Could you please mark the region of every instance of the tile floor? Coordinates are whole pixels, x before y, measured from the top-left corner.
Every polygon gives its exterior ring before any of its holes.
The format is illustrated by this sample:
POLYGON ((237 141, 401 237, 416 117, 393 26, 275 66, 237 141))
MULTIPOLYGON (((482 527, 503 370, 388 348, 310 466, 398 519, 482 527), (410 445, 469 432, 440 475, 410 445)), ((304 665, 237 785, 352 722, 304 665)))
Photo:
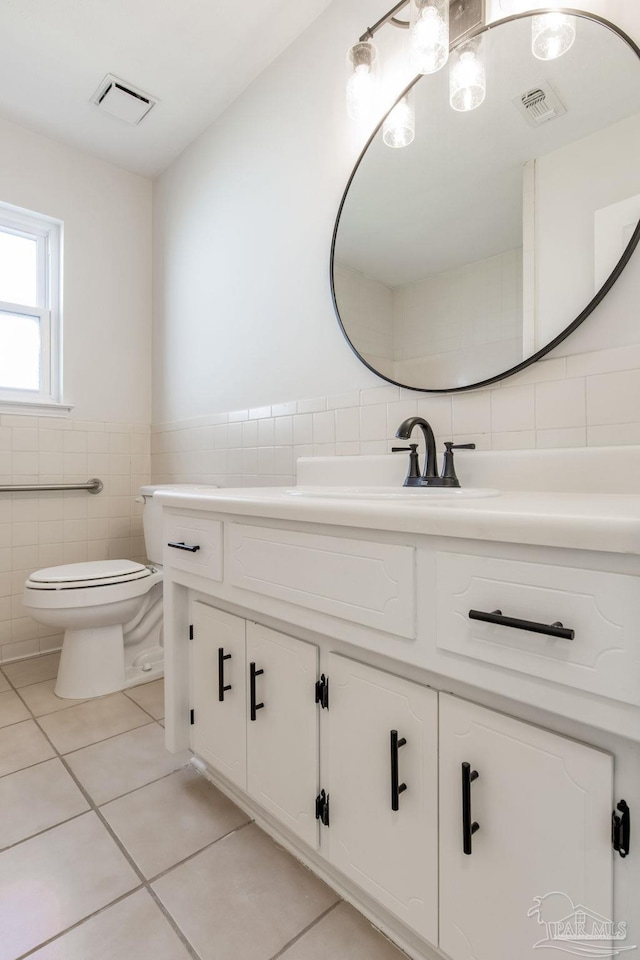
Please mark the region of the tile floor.
POLYGON ((52 693, 59 655, 6 664, 0 670, 0 960, 171 960, 402 960, 403 955, 319 880, 279 847, 189 764, 189 754, 171 756, 164 748, 162 681, 154 681, 120 693, 88 701, 62 701, 52 693))

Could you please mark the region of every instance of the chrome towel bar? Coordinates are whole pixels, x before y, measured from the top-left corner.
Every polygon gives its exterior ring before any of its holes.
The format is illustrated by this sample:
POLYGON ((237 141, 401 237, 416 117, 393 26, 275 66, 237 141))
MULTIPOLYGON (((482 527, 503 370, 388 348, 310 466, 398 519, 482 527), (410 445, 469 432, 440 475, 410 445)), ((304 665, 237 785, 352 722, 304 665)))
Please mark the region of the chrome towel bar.
POLYGON ((64 491, 85 490, 93 494, 99 494, 103 489, 103 482, 97 478, 93 478, 86 483, 80 484, 67 483, 57 484, 16 484, 0 485, 0 493, 23 492, 52 491, 64 491))

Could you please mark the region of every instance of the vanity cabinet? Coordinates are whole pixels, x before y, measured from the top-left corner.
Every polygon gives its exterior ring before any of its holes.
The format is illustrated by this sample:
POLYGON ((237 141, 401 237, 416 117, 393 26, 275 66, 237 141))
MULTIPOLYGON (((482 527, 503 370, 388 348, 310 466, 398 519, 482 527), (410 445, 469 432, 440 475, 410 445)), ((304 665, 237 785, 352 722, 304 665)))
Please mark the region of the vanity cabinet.
POLYGON ((415 960, 444 956, 454 960, 534 960, 547 934, 546 922, 572 916, 574 907, 608 920, 633 920, 636 903, 627 877, 638 877, 633 855, 621 861, 612 846, 611 816, 622 796, 632 805, 640 783, 636 763, 639 655, 634 640, 640 610, 635 569, 623 556, 608 564, 586 554, 498 543, 481 545, 433 535, 344 530, 269 517, 244 523, 219 511, 218 518, 170 516, 170 533, 178 544, 166 553, 168 737, 173 749, 189 748, 210 767, 212 779, 276 838, 356 905, 415 960), (198 528, 205 521, 207 575, 180 543, 205 544, 198 528), (619 880, 614 914, 613 873, 619 880), (614 793, 613 751, 618 765, 614 793))
POLYGON ((326 835, 329 859, 335 866, 427 940, 437 944, 438 918, 438 695, 433 690, 339 655, 328 655, 330 687, 328 716, 328 787, 330 799, 330 823, 326 835))
POLYGON ((190 748, 198 756, 242 790, 247 790, 247 762, 246 721, 247 705, 245 634, 245 621, 200 602, 193 602, 191 610, 190 670, 192 723, 190 729, 190 748))
POLYGON ((263 808, 276 817, 314 849, 318 847, 319 828, 315 816, 314 801, 318 791, 319 765, 319 743, 318 708, 315 702, 315 688, 318 666, 318 649, 315 645, 298 640, 255 623, 247 622, 247 657, 249 673, 249 717, 247 733, 247 791, 263 808), (253 693, 251 677, 255 676, 253 693))
POLYGON ((194 753, 230 781, 251 796, 265 809, 313 848, 318 846, 318 825, 315 818, 314 801, 318 788, 319 752, 318 718, 314 695, 318 661, 318 647, 221 611, 195 600, 191 606, 191 657, 190 664, 192 721, 189 745, 194 753))
POLYGON ((559 921, 573 912, 570 901, 606 918, 612 917, 613 869, 610 822, 613 799, 613 759, 611 755, 453 696, 440 694, 440 949, 454 960, 511 960, 535 955, 532 945, 545 938, 545 920, 559 921), (468 819, 465 825, 464 792, 469 800, 468 819))

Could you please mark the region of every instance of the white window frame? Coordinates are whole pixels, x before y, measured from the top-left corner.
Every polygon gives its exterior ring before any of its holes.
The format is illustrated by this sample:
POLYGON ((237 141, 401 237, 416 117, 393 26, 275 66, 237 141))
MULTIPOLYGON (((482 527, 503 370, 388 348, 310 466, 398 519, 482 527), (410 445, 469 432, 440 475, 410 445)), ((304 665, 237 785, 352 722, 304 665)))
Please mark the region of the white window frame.
POLYGON ((72 409, 62 403, 61 325, 62 225, 60 221, 6 204, 0 204, 0 231, 36 240, 37 255, 37 307, 32 307, 21 304, 0 301, 0 311, 39 319, 41 348, 40 363, 40 390, 30 390, 0 386, 0 411, 21 412, 18 408, 23 407, 28 412, 45 414, 53 412, 58 414, 72 409))

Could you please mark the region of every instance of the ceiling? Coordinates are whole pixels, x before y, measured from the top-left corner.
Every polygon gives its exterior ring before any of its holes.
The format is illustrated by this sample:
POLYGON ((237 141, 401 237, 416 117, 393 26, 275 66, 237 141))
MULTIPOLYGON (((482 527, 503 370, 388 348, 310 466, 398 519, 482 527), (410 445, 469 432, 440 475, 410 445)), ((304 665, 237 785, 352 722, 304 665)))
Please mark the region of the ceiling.
POLYGON ((247 4, 232 0, 2 0, 0 7, 0 116, 149 178, 158 174, 195 138, 330 4, 331 0, 264 0, 247 4), (160 100, 139 126, 132 126, 99 110, 88 101, 108 72, 160 100))

